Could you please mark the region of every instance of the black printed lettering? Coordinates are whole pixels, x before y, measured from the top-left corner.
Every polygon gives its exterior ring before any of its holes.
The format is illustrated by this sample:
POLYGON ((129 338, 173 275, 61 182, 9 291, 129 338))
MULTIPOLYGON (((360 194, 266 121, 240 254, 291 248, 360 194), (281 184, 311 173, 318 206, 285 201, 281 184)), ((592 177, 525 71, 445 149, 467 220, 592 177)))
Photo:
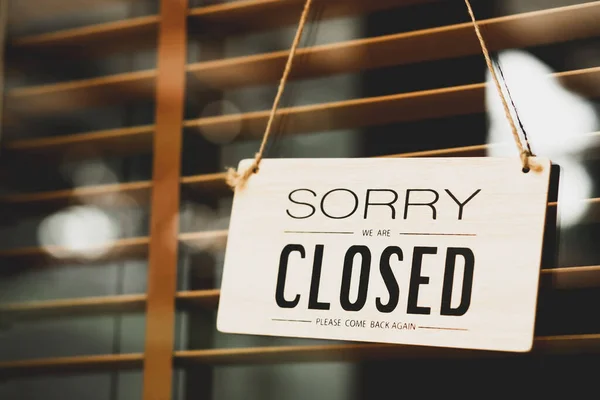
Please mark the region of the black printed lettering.
POLYGON ((376 297, 376 307, 380 312, 387 313, 393 312, 399 302, 399 285, 390 266, 390 257, 395 254, 400 262, 403 260, 403 254, 401 249, 396 246, 389 246, 382 253, 380 261, 380 272, 389 294, 389 299, 387 304, 383 304, 380 297, 376 297))
POLYGON ((418 306, 418 294, 420 285, 429 283, 429 277, 421 276, 421 272, 423 255, 428 254, 437 254, 437 247, 415 247, 414 249, 411 272, 410 284, 408 297, 407 314, 418 314, 429 315, 431 311, 430 307, 422 307, 418 306))
POLYGON ((311 281, 309 300, 309 304, 308 308, 318 310, 330 310, 330 303, 324 302, 319 302, 318 297, 320 284, 321 272, 323 256, 324 245, 320 244, 315 246, 315 253, 311 281))
POLYGON ((469 198, 462 203, 453 195, 449 189, 445 189, 445 190, 452 199, 456 202, 459 207, 458 220, 462 220, 464 206, 471 200, 480 192, 481 192, 481 189, 479 189, 472 194, 469 198))
POLYGON ((281 253, 276 288, 276 292, 275 296, 277 305, 282 308, 294 308, 300 302, 300 297, 299 293, 295 296, 294 300, 290 301, 286 300, 284 296, 285 282, 286 279, 288 262, 290 254, 295 251, 300 253, 301 258, 305 258, 305 250, 303 246, 298 244, 290 244, 285 246, 281 253))
POLYGON ((297 189, 289 193, 288 199, 293 203, 301 205, 307 206, 312 210, 309 214, 302 216, 293 215, 288 208, 285 212, 291 217, 295 219, 305 219, 311 217, 316 211, 316 209, 312 204, 296 200, 292 197, 295 193, 303 191, 309 192, 314 196, 316 197, 317 195, 315 192, 309 189, 297 189))
POLYGON ((321 201, 320 206, 322 213, 329 218, 334 219, 344 219, 354 214, 357 209, 359 204, 359 200, 357 195, 351 190, 342 188, 337 188, 339 189, 334 189, 326 193, 323 197, 321 201), (329 214, 325 211, 325 201, 329 195, 338 191, 344 191, 349 193, 353 196, 354 206, 351 212, 345 215, 341 216, 333 216, 329 214))
POLYGON ((398 199, 398 194, 396 191, 389 189, 367 189, 366 196, 364 212, 364 219, 367 219, 368 211, 369 206, 388 206, 391 210, 391 220, 395 219, 396 211, 393 205, 398 199), (382 203, 377 202, 371 203, 370 198, 371 192, 388 192, 393 194, 393 200, 386 202, 380 202, 382 203))
POLYGON ((347 311, 360 311, 366 303, 368 289, 370 269, 371 259, 371 254, 368 247, 356 245, 349 248, 345 256, 343 267, 342 280, 340 294, 340 303, 343 309, 347 311), (350 289, 353 267, 353 262, 356 255, 360 255, 361 262, 360 267, 360 272, 358 294, 356 301, 352 303, 349 298, 350 289))
POLYGON ((408 216, 408 210, 409 206, 429 206, 432 210, 433 216, 433 220, 436 220, 437 212, 436 214, 436 209, 434 205, 439 199, 439 193, 432 189, 408 189, 406 192, 406 198, 404 210, 404 219, 406 220, 408 216), (410 203, 410 194, 413 192, 432 192, 435 196, 434 200, 428 203, 410 203))
POLYGON ((444 277, 442 294, 441 311, 441 315, 456 316, 464 315, 468 311, 471 301, 472 288, 473 284, 474 268, 475 259, 472 250, 468 248, 454 248, 450 247, 447 251, 444 277), (463 281, 461 297, 459 306, 455 308, 451 307, 452 292, 456 262, 456 258, 460 255, 465 260, 463 281))

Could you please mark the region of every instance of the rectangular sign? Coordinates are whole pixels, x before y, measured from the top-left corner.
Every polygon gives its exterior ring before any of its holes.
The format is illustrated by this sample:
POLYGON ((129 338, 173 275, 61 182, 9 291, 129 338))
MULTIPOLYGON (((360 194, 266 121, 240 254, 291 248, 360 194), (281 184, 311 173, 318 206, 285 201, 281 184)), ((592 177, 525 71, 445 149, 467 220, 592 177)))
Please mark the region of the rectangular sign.
MULTIPOLYGON (((534 159, 542 170, 523 173, 519 158, 385 159, 264 159, 257 173, 251 176, 245 187, 236 189, 231 218, 217 323, 220 332, 360 341, 522 352, 530 350, 532 345, 550 172, 550 160, 534 159)), ((248 167, 252 160, 243 160, 240 170, 248 167)))

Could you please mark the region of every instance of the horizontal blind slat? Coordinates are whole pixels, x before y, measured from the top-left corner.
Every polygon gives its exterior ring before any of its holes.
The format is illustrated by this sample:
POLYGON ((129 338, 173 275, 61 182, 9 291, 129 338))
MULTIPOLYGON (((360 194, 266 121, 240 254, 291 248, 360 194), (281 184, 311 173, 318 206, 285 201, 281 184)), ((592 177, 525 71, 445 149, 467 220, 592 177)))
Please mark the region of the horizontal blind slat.
MULTIPOLYGON (((282 108, 277 112, 277 118, 286 118, 284 134, 294 134, 343 129, 360 128, 379 125, 481 113, 485 112, 485 83, 473 84, 375 97, 364 98, 294 107, 282 108)), ((30 139, 6 142, 6 146, 14 152, 38 154, 48 147, 55 157, 63 152, 80 150, 107 149, 113 154, 122 154, 132 151, 149 151, 153 129, 149 126, 136 127, 82 134, 74 137, 62 136, 50 139, 30 139)), ((184 127, 193 133, 201 134, 203 129, 210 129, 212 135, 227 134, 233 129, 241 128, 240 139, 258 138, 263 134, 269 115, 269 110, 238 114, 231 114, 184 121, 184 127)), ((556 79, 566 87, 588 97, 600 97, 600 66, 551 74, 547 79, 556 79)))
MULTIPOLYGON (((295 68, 293 73, 297 77, 311 77, 395 65, 477 54, 479 48, 470 24, 465 23, 456 25, 321 46, 298 50, 297 57, 306 59, 302 66, 295 68)), ((137 99, 150 99, 154 89, 156 71, 150 70, 70 82, 14 89, 7 93, 7 107, 17 113, 27 113, 40 114, 58 112, 62 109, 75 109, 97 105, 114 103, 137 99)), ((482 21, 482 28, 490 49, 498 49, 554 43, 600 35, 600 25, 595 22, 600 16, 600 1, 564 7, 482 21)), ((280 77, 288 51, 273 53, 198 63, 187 66, 189 73, 201 82, 213 87, 227 88, 276 82, 280 77)))
POLYGON ((149 239, 146 237, 138 237, 134 238, 120 239, 113 242, 103 243, 97 243, 94 248, 88 249, 91 251, 100 251, 100 254, 95 254, 95 257, 86 257, 85 253, 61 246, 29 247, 0 251, 0 262, 2 269, 17 268, 21 265, 27 264, 29 266, 52 265, 59 263, 64 264, 90 264, 110 261, 145 258, 147 255, 149 239))
MULTIPOLYGON (((382 96, 285 108, 280 109, 277 113, 277 118, 285 118, 286 133, 303 133, 342 129, 359 128, 370 126, 480 113, 485 112, 485 83, 467 85, 382 96)), ((264 131, 270 112, 264 111, 189 120, 184 123, 185 128, 196 128, 200 133, 202 129, 210 129, 211 133, 227 132, 235 127, 242 126, 242 135, 255 138, 260 137, 264 131)), ((547 79, 557 79, 568 88, 589 97, 600 96, 600 67, 555 73, 551 75, 547 79)))
MULTIPOLYGON (((147 294, 133 294, 129 295, 102 296, 36 301, 9 303, 0 303, 0 316, 9 320, 16 320, 67 317, 102 314, 139 312, 144 310, 147 298, 147 294)), ((177 293, 176 298, 177 305, 182 308, 196 308, 215 309, 218 303, 220 290, 216 289, 208 290, 182 291, 177 293)))
MULTIPOLYGON (((294 346, 227 349, 193 350, 175 352, 175 362, 182 366, 192 366, 197 364, 218 365, 230 365, 271 363, 349 361, 396 359, 413 358, 433 358, 492 357, 509 357, 514 355, 497 352, 436 348, 420 346, 411 346, 380 344, 342 344, 338 345, 294 346)), ((561 354, 567 352, 571 354, 576 352, 595 353, 600 352, 600 334, 580 335, 537 337, 534 342, 533 354, 561 354)))
POLYGON ((132 5, 141 0, 63 0, 41 1, 29 1, 19 0, 11 3, 10 18, 11 25, 17 25, 34 22, 38 22, 50 20, 65 15, 77 13, 83 9, 90 10, 98 10, 103 8, 121 4, 128 4, 132 5))
MULTIPOLYGON (((86 57, 133 49, 147 48, 155 44, 159 20, 159 15, 145 16, 38 34, 25 35, 14 38, 11 42, 11 46, 18 50, 52 53, 56 52, 67 53, 72 57, 86 57), (85 47, 86 51, 81 53, 81 47, 85 47)), ((303 0, 246 0, 196 7, 189 11, 190 25, 194 30, 209 31, 217 31, 221 34, 239 33, 273 28, 295 23, 303 5, 303 0)), ((435 0, 371 0, 367 2, 363 0, 317 0, 315 6, 319 6, 319 2, 324 6, 320 22, 330 18, 355 15, 384 9, 431 2, 435 0)))
MULTIPOLYGON (((175 351, 174 356, 176 365, 184 368, 200 364, 209 365, 224 365, 270 363, 345 361, 356 361, 413 358, 426 358, 497 357, 510 357, 515 355, 496 352, 435 348, 420 346, 410 346, 379 344, 337 344, 335 345, 303 346, 290 346, 250 348, 197 350, 175 351)), ((61 373, 94 371, 112 368, 132 368, 141 367, 143 360, 143 354, 117 354, 111 355, 79 356, 4 362, 0 362, 0 376, 13 375, 34 375, 48 373, 61 373)), ((586 335, 573 335, 536 337, 532 353, 548 355, 554 354, 597 353, 600 349, 600 334, 588 334, 586 335)))
MULTIPOLYGON (((225 34, 237 34, 252 31, 276 28, 297 22, 305 0, 241 0, 193 8, 190 12, 191 24, 199 23, 206 31, 215 31, 225 34)), ((313 9, 322 8, 321 20, 338 17, 349 16, 387 9, 434 2, 434 0, 315 0, 313 9)))
MULTIPOLYGON (((0 195, 0 205, 11 208, 11 212, 33 212, 35 208, 46 211, 52 207, 56 208, 74 204, 91 204, 101 206, 121 206, 134 205, 141 206, 147 204, 152 184, 149 180, 136 182, 79 187, 71 189, 21 194, 0 195)), ((217 197, 232 195, 232 191, 226 182, 226 173, 211 173, 180 178, 184 190, 195 193, 197 195, 217 197)), ((380 157, 385 158, 451 157, 484 157, 488 148, 513 148, 514 144, 510 143, 496 143, 497 144, 467 146, 387 155, 380 157)), ((600 142, 600 131, 584 135, 580 135, 581 139, 593 143, 586 151, 595 153, 600 142)))
MULTIPOLYGON (((62 316, 89 315, 97 313, 109 313, 132 312, 143 310, 147 296, 143 294, 108 296, 53 300, 0 304, 0 312, 4 317, 21 319, 42 318, 62 316)), ((568 290, 600 287, 600 266, 590 266, 566 267, 541 270, 541 290, 568 290)), ((202 308, 212 310, 217 308, 220 295, 220 289, 208 289, 204 290, 180 291, 175 297, 178 307, 185 309, 202 308)))
POLYGON ((111 313, 132 312, 143 310, 146 302, 146 295, 121 295, 117 296, 90 297, 77 299, 66 299, 4 304, 0 304, 0 313, 4 318, 13 319, 21 319, 26 318, 30 319, 51 318, 66 316, 87 315, 111 313))
MULTIPOLYGON (((292 71, 291 78, 305 78, 391 66, 438 60, 479 54, 481 50, 471 23, 457 24, 403 33, 349 41, 326 45, 298 49, 296 59, 301 60, 292 71)), ((600 1, 496 18, 480 21, 481 29, 490 50, 527 47, 592 37, 600 35, 600 24, 595 23, 600 17, 600 1)), ((270 53, 204 62, 189 65, 188 70, 196 79, 213 87, 226 88, 271 83, 279 80, 289 51, 279 51, 270 53)))
POLYGON ((143 354, 113 354, 109 355, 95 355, 38 359, 18 361, 0 362, 0 377, 21 376, 27 376, 43 374, 68 373, 81 373, 95 371, 138 368, 142 366, 144 357, 143 354))
POLYGON ((159 20, 159 16, 153 15, 116 21, 53 32, 19 37, 13 39, 10 43, 11 47, 18 52, 28 52, 30 57, 32 53, 68 55, 72 57, 85 57, 103 55, 115 52, 129 50, 138 50, 156 45, 156 37, 159 20))
MULTIPOLYGON (((81 250, 75 250, 62 246, 37 246, 0 251, 0 268, 13 268, 25 264, 32 266, 59 264, 87 264, 104 262, 114 260, 138 259, 147 257, 149 237, 127 238, 105 243, 98 243, 96 248, 88 249, 96 257, 85 257, 86 252, 81 250), (95 254, 95 250, 100 250, 100 254, 95 254)), ((214 231, 183 233, 179 235, 180 242, 191 247, 210 246, 223 249, 226 242, 227 230, 216 230, 214 231)))
POLYGON ((118 74, 95 78, 46 85, 25 87, 9 90, 6 96, 6 102, 7 112, 16 119, 21 115, 44 115, 65 112, 65 110, 77 110, 85 108, 113 104, 120 104, 124 102, 136 100, 150 100, 154 93, 155 87, 156 69, 118 74))
POLYGON ((59 159, 80 159, 91 158, 99 155, 108 156, 116 156, 131 155, 149 152, 152 145, 153 125, 138 126, 58 136, 27 139, 17 139, 6 141, 4 147, 7 151, 24 154, 31 156, 40 155, 54 160, 59 159))

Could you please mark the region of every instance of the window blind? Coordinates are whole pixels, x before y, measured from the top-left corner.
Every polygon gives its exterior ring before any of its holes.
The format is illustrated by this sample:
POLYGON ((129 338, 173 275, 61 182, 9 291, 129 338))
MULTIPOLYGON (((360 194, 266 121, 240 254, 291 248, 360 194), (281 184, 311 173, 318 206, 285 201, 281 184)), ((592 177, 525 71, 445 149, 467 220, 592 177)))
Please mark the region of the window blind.
MULTIPOLYGON (((155 333, 164 320, 176 322, 180 311, 211 322, 199 325, 203 330, 214 331, 210 317, 219 300, 218 278, 205 283, 188 289, 170 287, 182 272, 172 247, 179 248, 180 261, 208 249, 213 257, 199 268, 218 263, 228 236, 224 226, 171 233, 172 226, 185 225, 183 208, 179 201, 179 190, 184 204, 200 204, 214 211, 231 197, 221 165, 213 161, 222 148, 202 135, 209 130, 212 137, 229 137, 234 130, 236 143, 252 145, 264 132, 269 109, 199 116, 194 106, 223 98, 225 93, 272 86, 279 80, 289 51, 279 50, 225 57, 226 41, 291 28, 298 18, 303 0, 242 0, 201 4, 165 0, 149 6, 158 13, 39 33, 8 35, 7 69, 11 72, 44 70, 44 60, 90 65, 129 53, 156 51, 156 67, 75 79, 65 77, 41 84, 16 84, 4 91, 5 133, 0 159, 7 176, 6 189, 0 197, 3 220, 15 224, 26 218, 44 218, 76 204, 123 211, 131 207, 148 209, 148 233, 112 239, 101 254, 92 258, 69 245, 14 246, 0 251, 0 268, 6 280, 33 268, 48 269, 68 264, 103 267, 106 263, 150 259, 147 266, 148 292, 29 301, 11 301, 0 303, 0 315, 14 325, 26 321, 144 312, 146 319, 144 352, 34 358, 0 362, 0 375, 10 378, 127 369, 144 371, 144 398, 170 398, 173 389, 172 372, 209 366, 313 362, 421 359, 487 359, 491 353, 357 343, 218 348, 176 348, 177 335, 155 333), (50 190, 28 190, 47 175, 56 175, 63 163, 79 163, 98 158, 140 158, 152 166, 152 177, 50 190), (30 134, 48 121, 56 121, 75 113, 112 108, 131 110, 140 104, 152 104, 152 115, 140 124, 130 123, 89 131, 63 132, 57 124, 44 127, 44 135, 30 134), (198 49, 208 59, 196 61, 188 54, 198 49), (181 67, 176 60, 188 60, 181 67)), ((476 65, 483 77, 479 46, 461 0, 322 0, 315 3, 320 13, 313 26, 325 25, 344 18, 354 18, 367 24, 382 20, 381 33, 326 44, 303 44, 291 77, 298 88, 313 79, 326 81, 339 75, 365 77, 366 96, 280 108, 278 140, 354 130, 360 133, 364 147, 376 150, 358 155, 392 157, 483 157, 494 148, 511 147, 513 143, 486 143, 479 131, 478 143, 465 144, 461 131, 450 129, 465 118, 485 118, 487 84, 482 80, 445 85, 464 78, 416 77, 415 90, 401 90, 411 71, 437 69, 440 75, 453 75, 455 65, 476 65), (450 128, 410 147, 408 130, 430 132, 437 123, 450 128), (374 75, 387 76, 392 83, 379 88, 370 84, 374 75), (423 19, 396 28, 390 18, 403 15, 399 22, 417 16, 423 19), (398 84, 393 78, 403 74, 404 83, 398 84), (447 10, 465 12, 458 18, 447 10), (392 134, 394 145, 385 145, 392 134)), ((595 249, 569 248, 576 240, 566 232, 557 245, 562 253, 586 252, 586 257, 563 256, 556 267, 542 266, 538 331, 532 357, 596 353, 600 347, 600 331, 590 310, 600 283, 600 267, 595 249), (570 310, 555 305, 570 301, 588 311, 570 315, 570 310)), ((600 1, 563 2, 555 6, 531 2, 532 11, 502 12, 480 1, 474 3, 489 50, 525 49, 560 58, 561 51, 591 44, 600 34, 600 1)), ((543 77, 591 101, 600 96, 600 69, 597 57, 583 57, 581 61, 543 77)), ((81 12, 81 2, 57 1, 62 7, 45 7, 35 14, 19 13, 36 7, 14 8, 13 27, 81 12)), ((589 208, 577 226, 590 244, 597 236, 600 196, 593 191, 590 196, 576 200, 589 208)), ((586 161, 594 173, 599 132, 569 132, 586 141, 586 161)), ((94 0, 96 8, 114 7, 116 1, 94 0)), ((190 321, 188 335, 212 336, 198 331, 190 321)), ((552 212, 560 205, 560 200, 547 204, 552 212)), ((169 325, 160 332, 175 332, 175 325, 169 325)))

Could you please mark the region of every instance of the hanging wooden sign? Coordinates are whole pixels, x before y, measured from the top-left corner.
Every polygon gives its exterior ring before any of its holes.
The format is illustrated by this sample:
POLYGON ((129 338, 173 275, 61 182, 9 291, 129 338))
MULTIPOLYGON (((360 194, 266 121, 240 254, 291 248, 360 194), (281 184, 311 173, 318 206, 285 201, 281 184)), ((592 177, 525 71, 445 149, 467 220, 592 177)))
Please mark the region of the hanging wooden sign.
MULTIPOLYGON (((217 323, 219 331, 233 333, 315 338, 523 352, 532 347, 543 236, 550 176, 550 161, 535 159, 541 170, 523 173, 519 159, 475 158, 449 159, 270 159, 262 161, 259 170, 235 193, 226 254, 217 323)), ((240 171, 248 167, 253 160, 245 160, 239 166, 240 171)))

